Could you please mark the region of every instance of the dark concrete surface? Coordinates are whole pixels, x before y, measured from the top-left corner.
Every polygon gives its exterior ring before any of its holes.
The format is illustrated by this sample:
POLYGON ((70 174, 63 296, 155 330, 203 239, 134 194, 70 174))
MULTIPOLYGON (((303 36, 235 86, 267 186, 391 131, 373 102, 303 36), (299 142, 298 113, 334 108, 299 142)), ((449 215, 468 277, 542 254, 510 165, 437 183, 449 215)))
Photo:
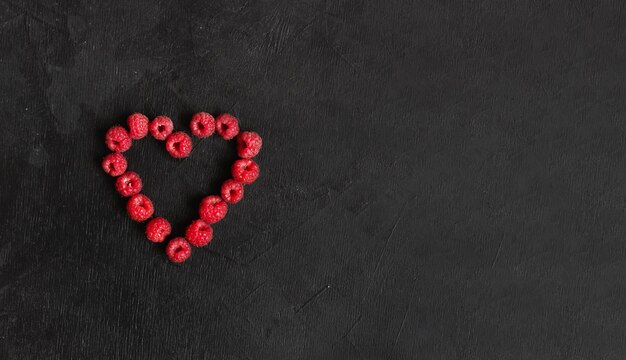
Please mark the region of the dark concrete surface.
MULTIPOLYGON (((315 1, 36 1, 0 0, 0 359, 622 359, 626 350, 626 15, 623 1, 315 1), (228 111, 239 117, 243 129, 259 131, 266 143, 258 159, 263 175, 215 228, 215 239, 208 248, 197 249, 183 266, 170 265, 161 246, 146 242, 142 226, 130 221, 110 179, 99 167, 105 153, 104 132, 133 112, 171 115, 177 128, 187 130, 191 113, 204 110, 215 114, 228 111)), ((189 160, 171 160, 160 143, 150 139, 139 142, 128 152, 131 169, 139 171, 159 213, 173 221, 176 235, 195 217, 201 196, 216 192, 235 156, 232 145, 213 137, 198 143, 189 160)))

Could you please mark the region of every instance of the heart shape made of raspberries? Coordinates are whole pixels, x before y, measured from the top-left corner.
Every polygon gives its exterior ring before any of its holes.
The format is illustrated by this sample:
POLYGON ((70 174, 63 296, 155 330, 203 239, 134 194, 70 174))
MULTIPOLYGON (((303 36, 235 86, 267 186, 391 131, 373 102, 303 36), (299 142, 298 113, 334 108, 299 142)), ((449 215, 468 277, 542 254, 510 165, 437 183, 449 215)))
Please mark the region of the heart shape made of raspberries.
MULTIPOLYGON (((226 216, 229 204, 233 204, 242 200, 244 193, 244 185, 252 184, 260 175, 260 166, 251 159, 258 154, 262 146, 262 140, 258 133, 246 131, 240 132, 238 119, 229 114, 222 114, 214 118, 210 113, 200 112, 193 115, 190 124, 191 133, 196 137, 203 138, 209 137, 216 131, 225 141, 236 139, 238 158, 231 167, 232 178, 225 181, 221 187, 220 195, 210 195, 202 199, 199 209, 199 219, 195 220, 186 228, 185 237, 178 237, 170 239, 166 247, 166 255, 173 263, 182 263, 190 257, 192 247, 202 247, 210 243, 213 237, 213 230, 211 225, 220 221, 226 216)), ((174 132, 172 119, 164 115, 158 116, 151 121, 143 114, 135 113, 127 118, 128 130, 122 126, 112 126, 105 135, 105 144, 113 152, 103 158, 102 167, 106 173, 116 178, 115 185, 119 194, 124 197, 129 197, 126 208, 130 218, 138 222, 148 221, 145 232, 149 241, 157 243, 165 241, 172 229, 168 220, 162 217, 153 217, 155 211, 152 201, 142 193, 142 181, 139 175, 132 171, 127 171, 128 163, 123 153, 131 148, 133 140, 141 140, 150 133, 156 140, 165 141, 165 147, 171 156, 178 159, 187 158, 190 154, 193 146, 192 139, 187 133, 180 131, 174 132)))

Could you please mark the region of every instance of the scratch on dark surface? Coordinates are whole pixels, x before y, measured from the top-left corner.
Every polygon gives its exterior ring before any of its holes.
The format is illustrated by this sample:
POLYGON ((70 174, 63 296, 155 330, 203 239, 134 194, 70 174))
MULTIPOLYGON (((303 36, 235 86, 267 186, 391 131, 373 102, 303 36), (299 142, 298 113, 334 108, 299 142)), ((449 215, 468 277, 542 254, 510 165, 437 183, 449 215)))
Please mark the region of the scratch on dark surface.
POLYGON ((496 254, 493 260, 491 268, 494 268, 500 254, 502 247, 503 242, 503 238, 502 238, 499 244, 499 246, 496 254))
POLYGON ((357 318, 347 331, 333 343, 332 347, 336 346, 337 344, 348 337, 348 336, 353 330, 356 326, 362 319, 362 314, 359 314, 359 315, 357 318))
POLYGON ((300 312, 303 309, 310 303, 315 299, 320 296, 331 287, 330 285, 326 285, 326 286, 319 290, 312 296, 308 299, 301 305, 295 310, 295 312, 296 314, 300 312))
POLYGON ((247 0, 243 5, 233 12, 233 15, 237 15, 249 6, 251 1, 249 0, 247 0))
POLYGON ((176 97, 176 98, 180 100, 180 102, 189 107, 191 107, 190 105, 184 96, 180 94, 178 90, 170 83, 169 83, 166 85, 168 89, 172 91, 176 97))
POLYGON ((325 40, 324 41, 333 52, 340 57, 340 59, 344 61, 347 64, 355 71, 357 71, 356 66, 342 53, 335 47, 330 43, 326 37, 321 37, 325 40))
POLYGON ((209 249, 207 252, 212 255, 225 259, 228 262, 230 262, 238 266, 241 266, 241 263, 238 261, 232 258, 214 250, 209 249))
POLYGON ((236 304, 236 308, 237 307, 242 304, 246 302, 245 301, 253 295, 267 283, 267 280, 265 281, 256 287, 245 296, 241 301, 236 304))
POLYGON ((280 48, 275 54, 275 56, 277 56, 281 54, 286 49, 290 47, 294 44, 296 44, 296 40, 319 18, 319 14, 317 14, 312 17, 310 21, 299 30, 291 37, 291 41, 287 43, 287 45, 280 48))
POLYGON ((363 357, 361 349, 354 343, 351 339, 347 338, 348 343, 356 350, 359 356, 359 357, 363 357))
POLYGON ((259 335, 261 334, 261 331, 251 322, 247 316, 244 317, 245 320, 258 336, 259 335))
MULTIPOLYGON (((271 245, 260 253, 255 256, 247 262, 246 262, 242 265, 249 265, 253 263, 260 258, 269 252, 280 243, 280 240, 278 240, 271 245)), ((291 233, 288 235, 289 236, 291 233)))
POLYGON ((323 8, 318 8, 304 1, 299 1, 296 3, 294 3, 294 5, 301 4, 306 6, 311 9, 315 12, 313 19, 317 18, 319 16, 330 17, 335 19, 339 21, 342 21, 341 17, 337 14, 331 13, 326 10, 327 6, 327 1, 324 2, 324 4, 323 8))
POLYGON ((386 240, 384 245, 382 249, 373 273, 366 290, 361 301, 363 303, 369 292, 376 276, 378 272, 383 258, 390 241, 393 236, 402 216, 405 212, 406 207, 408 203, 413 201, 418 197, 415 194, 413 197, 405 202, 402 207, 395 222, 389 235, 386 240))
POLYGON ((285 239, 287 238, 304 226, 312 220, 319 214, 327 209, 332 204, 327 204, 325 207, 319 210, 312 215, 307 218, 307 219, 297 226, 286 235, 280 239, 276 241, 265 250, 258 254, 248 261, 242 264, 245 265, 249 265, 251 264, 272 250, 285 239))
POLYGON ((411 308, 412 302, 412 298, 406 310, 402 320, 401 325, 397 333, 393 344, 392 351, 393 352, 399 340, 401 334, 405 325, 408 314, 411 308))
POLYGON ((548 11, 552 5, 553 1, 548 1, 544 6, 543 8, 533 14, 527 19, 525 25, 524 23, 524 27, 526 27, 540 16, 548 11))

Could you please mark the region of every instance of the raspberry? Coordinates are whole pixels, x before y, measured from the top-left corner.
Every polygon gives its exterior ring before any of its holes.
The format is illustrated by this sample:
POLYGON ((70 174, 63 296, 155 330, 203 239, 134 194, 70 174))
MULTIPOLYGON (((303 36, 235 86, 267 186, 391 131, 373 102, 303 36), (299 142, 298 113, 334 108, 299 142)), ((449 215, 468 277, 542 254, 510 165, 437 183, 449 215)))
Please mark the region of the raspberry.
POLYGON ((191 247, 189 243, 185 239, 181 237, 177 237, 169 241, 166 247, 166 253, 171 262, 177 263, 181 263, 185 261, 190 257, 191 253, 191 247))
POLYGON ((203 112, 195 113, 191 119, 190 126, 192 134, 199 138, 203 138, 211 136, 215 130, 215 121, 214 117, 210 114, 203 112))
POLYGON ((225 113, 220 115, 216 118, 216 129, 220 136, 221 136, 226 140, 230 140, 236 136, 239 132, 239 127, 237 118, 229 114, 225 113))
POLYGON ((257 163, 250 159, 238 159, 233 165, 231 169, 232 174, 235 181, 245 184, 250 184, 254 182, 258 177, 260 173, 260 169, 257 163))
POLYGON ((106 145, 111 151, 118 152, 125 152, 130 148, 132 144, 132 140, 128 132, 121 126, 112 126, 107 132, 105 136, 105 141, 106 145))
POLYGON ((138 174, 134 172, 127 172, 117 178, 115 186, 118 192, 124 197, 128 197, 137 194, 141 191, 142 187, 142 181, 138 174))
POLYGON ((237 152, 240 158, 251 158, 257 155, 261 149, 262 145, 262 140, 259 134, 255 132, 241 132, 237 137, 237 152))
POLYGON ((159 243, 164 241, 167 236, 171 233, 171 226, 169 222, 165 219, 161 217, 157 217, 149 221, 146 227, 146 235, 148 239, 152 242, 157 242, 159 243))
POLYGON ((122 174, 126 171, 127 167, 127 162, 124 156, 120 153, 113 153, 104 157, 102 163, 102 167, 105 172, 111 176, 116 177, 122 174))
POLYGON ((134 194, 130 199, 127 204, 127 211, 131 219, 138 222, 142 222, 146 220, 152 216, 154 211, 153 205, 150 199, 146 196, 142 194, 134 194))
POLYGON ((206 245, 212 240, 213 232, 211 226, 202 220, 196 220, 190 224, 186 230, 185 236, 190 244, 196 247, 201 247, 206 245))
POLYGON ((243 198, 244 192, 243 185, 240 183, 232 179, 229 179, 224 182, 221 187, 221 195, 223 200, 229 203, 233 204, 239 202, 243 198))
POLYGON ((188 157, 192 149, 192 142, 190 138, 186 133, 182 132, 177 132, 172 134, 167 138, 166 143, 166 148, 173 158, 183 158, 188 157))
POLYGON ((149 130, 153 137, 158 140, 164 140, 172 133, 173 129, 173 125, 172 121, 169 117, 161 115, 156 117, 152 121, 149 125, 149 130))
POLYGON ((200 207, 199 212, 200 217, 207 223, 212 224, 218 222, 224 218, 227 214, 228 206, 219 196, 212 195, 204 198, 201 203, 200 207))
POLYGON ((130 132, 130 137, 137 140, 142 138, 146 136, 148 132, 148 128, 149 120, 145 115, 138 113, 134 113, 127 118, 127 121, 130 132))

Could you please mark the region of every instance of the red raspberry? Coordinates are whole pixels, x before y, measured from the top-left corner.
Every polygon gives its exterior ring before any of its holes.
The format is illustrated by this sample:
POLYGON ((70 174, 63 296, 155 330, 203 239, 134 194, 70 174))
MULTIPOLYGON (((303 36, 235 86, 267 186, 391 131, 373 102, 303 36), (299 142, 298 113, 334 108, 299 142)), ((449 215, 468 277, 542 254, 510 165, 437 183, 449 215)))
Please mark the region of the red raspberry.
POLYGON ((159 243, 164 241, 167 236, 171 233, 171 226, 169 222, 165 219, 161 217, 157 217, 149 221, 146 227, 146 236, 151 242, 155 242, 159 243))
POLYGON ((228 203, 232 203, 233 204, 239 202, 243 198, 244 192, 243 185, 240 183, 232 179, 229 179, 224 182, 221 187, 221 193, 222 199, 228 203))
POLYGON ((206 222, 210 224, 218 222, 224 218, 227 214, 228 206, 219 196, 212 195, 204 198, 201 203, 199 211, 200 217, 206 222))
POLYGON ((154 212, 154 208, 152 203, 150 199, 146 196, 142 194, 137 194, 132 196, 129 200, 127 204, 127 211, 131 219, 138 222, 142 222, 148 219, 152 216, 154 212))
POLYGON ((182 132, 177 132, 172 134, 167 138, 166 143, 166 148, 173 158, 183 158, 188 157, 192 149, 192 142, 190 137, 186 133, 182 132))
POLYGON ((201 247, 206 245, 212 240, 213 232, 211 226, 202 220, 196 220, 190 224, 186 230, 185 236, 190 244, 196 247, 201 247))
POLYGON ((166 253, 171 262, 177 263, 181 263, 185 261, 190 257, 191 253, 191 247, 189 243, 185 239, 181 237, 177 237, 169 241, 166 247, 166 253))
POLYGON ((237 137, 237 152, 240 158, 251 158, 257 155, 261 149, 262 145, 262 140, 259 134, 255 132, 241 132, 237 137))
POLYGON ((105 136, 105 142, 107 146, 111 151, 118 152, 125 152, 130 148, 132 144, 132 140, 128 132, 121 126, 112 126, 107 132, 105 136))
POLYGON ((131 138, 136 140, 141 139, 147 135, 148 131, 149 119, 144 115, 139 113, 135 113, 130 115, 127 119, 128 126, 130 130, 130 134, 131 138))
POLYGON ((220 115, 216 118, 216 129, 220 136, 221 136, 226 140, 230 140, 236 136, 239 132, 239 127, 237 118, 229 114, 225 113, 220 115))
POLYGON ((161 115, 156 117, 152 121, 149 125, 149 130, 153 137, 158 140, 164 140, 172 133, 173 129, 173 125, 172 121, 169 117, 161 115))
POLYGON ((211 136, 215 130, 215 120, 213 116, 205 112, 200 112, 195 114, 194 114, 191 120, 190 125, 191 130, 192 134, 199 138, 203 138, 211 136))
POLYGON ((118 192, 124 197, 128 197, 137 194, 141 191, 142 187, 142 181, 138 174, 134 172, 127 172, 117 178, 115 186, 118 192))
POLYGON ((257 163, 250 159, 238 159, 233 165, 231 169, 232 174, 235 181, 245 184, 251 184, 257 179, 260 174, 260 169, 257 163))
POLYGON ((102 163, 102 167, 105 172, 111 176, 116 177, 122 174, 126 171, 127 167, 127 162, 124 156, 120 153, 113 153, 104 157, 102 163))

